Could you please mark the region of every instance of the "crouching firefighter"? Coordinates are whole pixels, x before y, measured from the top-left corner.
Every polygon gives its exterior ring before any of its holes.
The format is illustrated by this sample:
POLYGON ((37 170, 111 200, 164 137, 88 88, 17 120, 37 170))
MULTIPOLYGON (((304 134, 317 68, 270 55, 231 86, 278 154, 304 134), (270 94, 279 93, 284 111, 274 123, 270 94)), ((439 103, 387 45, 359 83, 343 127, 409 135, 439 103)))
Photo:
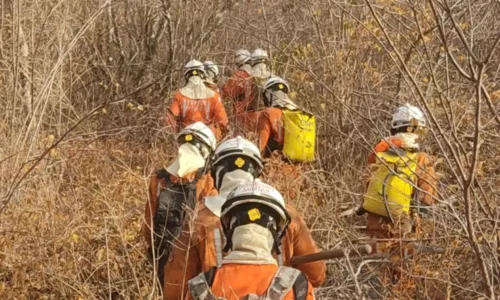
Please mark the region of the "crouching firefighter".
POLYGON ((149 200, 146 204, 145 213, 146 222, 142 229, 149 248, 148 252, 157 262, 157 275, 163 286, 164 268, 169 257, 171 249, 171 243, 179 237, 187 213, 194 210, 196 203, 206 196, 218 194, 213 185, 213 180, 207 172, 210 158, 216 146, 216 139, 212 131, 207 126, 200 122, 196 122, 181 131, 177 139, 179 144, 178 155, 171 165, 156 172, 150 180, 149 189, 149 200))
POLYGON ((279 252, 282 238, 290 221, 290 217, 286 211, 284 199, 279 192, 272 187, 257 179, 253 181, 239 186, 229 194, 221 210, 221 221, 226 241, 224 251, 231 251, 222 260, 221 267, 214 267, 205 273, 201 273, 188 282, 189 292, 186 299, 205 300, 270 299, 314 299, 312 286, 308 281, 306 276, 296 269, 278 266, 272 252, 279 252))

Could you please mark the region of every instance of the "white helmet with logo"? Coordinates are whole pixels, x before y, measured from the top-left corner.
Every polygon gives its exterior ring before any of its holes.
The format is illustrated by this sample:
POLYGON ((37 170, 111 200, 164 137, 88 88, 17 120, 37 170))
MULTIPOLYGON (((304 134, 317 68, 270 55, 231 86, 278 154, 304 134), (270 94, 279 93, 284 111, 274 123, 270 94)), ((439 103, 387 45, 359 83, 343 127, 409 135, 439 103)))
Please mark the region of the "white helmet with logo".
POLYGON ((202 64, 204 64, 204 67, 205 73, 208 79, 215 83, 217 80, 220 72, 218 66, 212 61, 206 61, 202 64))
POLYGON ((399 107, 393 115, 391 124, 391 128, 394 129, 407 126, 426 127, 426 120, 425 116, 423 112, 420 108, 410 105, 408 103, 400 107, 399 107))
POLYGON ((260 48, 258 48, 254 50, 251 55, 251 61, 252 65, 255 65, 259 63, 264 63, 268 61, 268 55, 266 51, 260 48))
POLYGON ((266 82, 264 86, 265 91, 266 90, 281 90, 285 93, 288 94, 288 93, 290 89, 288 84, 282 77, 272 75, 266 82), (272 88, 275 87, 275 89, 272 88))
POLYGON ((238 211, 239 208, 248 204, 256 204, 261 207, 269 209, 280 219, 275 221, 277 221, 277 235, 281 237, 290 222, 290 217, 287 211, 283 196, 275 189, 271 186, 260 181, 260 179, 256 179, 253 181, 239 186, 229 194, 226 201, 223 205, 221 211, 221 221, 225 228, 231 228, 231 217, 234 212, 238 211))
POLYGON ((181 143, 191 142, 191 143, 196 141, 200 142, 204 144, 208 147, 210 152, 215 151, 216 145, 216 138, 214 134, 211 129, 201 122, 196 122, 189 125, 182 129, 178 135, 177 140, 181 143))
POLYGON ((250 52, 248 50, 244 49, 240 49, 235 52, 235 62, 237 65, 239 67, 249 62, 251 58, 250 52))
POLYGON ((184 67, 184 74, 186 78, 187 78, 194 75, 195 76, 204 74, 205 70, 204 68, 204 64, 197 60, 190 60, 184 67))
POLYGON ((214 179, 216 188, 220 189, 224 177, 226 173, 238 170, 242 170, 250 174, 255 178, 259 177, 264 167, 259 149, 256 145, 238 135, 236 138, 230 139, 220 144, 215 151, 212 166, 212 178, 214 179))

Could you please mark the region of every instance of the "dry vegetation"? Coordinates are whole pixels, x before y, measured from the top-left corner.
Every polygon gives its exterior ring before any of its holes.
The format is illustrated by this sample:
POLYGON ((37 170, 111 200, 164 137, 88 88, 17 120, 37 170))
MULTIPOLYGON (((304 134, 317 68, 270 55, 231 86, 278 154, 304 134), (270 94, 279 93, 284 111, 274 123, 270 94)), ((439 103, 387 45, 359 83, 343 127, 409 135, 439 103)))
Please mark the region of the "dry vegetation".
MULTIPOLYGON (((500 83, 500 2, 496 0, 463 1, 459 0, 309 0, 247 1, 113 0, 63 1, 1 0, 0 69, 0 299, 125 299, 156 298, 151 268, 145 260, 140 228, 148 174, 172 159, 172 135, 162 130, 166 99, 183 82, 179 69, 190 58, 211 59, 230 69, 233 51, 241 47, 269 49, 274 72, 290 80, 297 102, 315 112, 319 119, 319 147, 317 164, 302 173, 305 188, 292 200, 303 212, 320 245, 325 249, 359 243, 365 239, 358 227, 364 224, 363 218, 355 216, 340 217, 340 213, 359 204, 363 188, 360 179, 371 147, 386 134, 391 110, 407 101, 425 108, 430 124, 426 150, 439 159, 438 171, 443 174, 439 196, 440 203, 423 222, 428 230, 427 243, 447 247, 446 255, 421 257, 411 276, 436 278, 450 283, 452 299, 498 299, 500 292, 499 256, 500 196, 500 83)), ((385 262, 346 260, 329 264, 328 282, 316 292, 319 299, 357 299, 368 267, 375 267, 385 262)), ((392 290, 394 297, 413 298, 413 290, 392 290)), ((285 178, 277 178, 274 183, 283 188, 285 178)))

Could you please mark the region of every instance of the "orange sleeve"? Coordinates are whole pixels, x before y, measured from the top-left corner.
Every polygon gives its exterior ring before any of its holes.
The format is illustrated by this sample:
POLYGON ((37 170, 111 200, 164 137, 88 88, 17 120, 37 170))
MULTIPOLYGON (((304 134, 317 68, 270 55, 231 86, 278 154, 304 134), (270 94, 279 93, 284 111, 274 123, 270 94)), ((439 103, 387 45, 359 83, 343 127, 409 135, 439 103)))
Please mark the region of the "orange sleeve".
POLYGON ((197 184, 197 200, 199 203, 203 201, 205 197, 218 195, 218 192, 214 185, 214 181, 210 174, 206 174, 201 178, 200 178, 197 184))
POLYGON ((420 190, 419 193, 419 201, 427 205, 432 205, 436 202, 433 197, 436 196, 437 190, 436 191, 437 181, 437 177, 435 169, 434 170, 432 159, 425 153, 419 153, 417 157, 419 167, 416 172, 418 180, 417 184, 420 190))
POLYGON ((158 185, 160 182, 154 174, 150 179, 149 186, 148 195, 148 199, 145 206, 145 222, 142 229, 145 240, 149 247, 153 246, 152 245, 152 237, 153 221, 153 217, 156 211, 157 205, 157 195, 158 185))
POLYGON ((174 131, 174 132, 178 132, 177 131, 180 126, 179 125, 179 119, 178 121, 181 111, 181 106, 180 101, 177 97, 173 96, 175 97, 172 100, 172 102, 169 107, 166 116, 167 126, 171 127, 174 131))
POLYGON ((264 153, 270 137, 271 136, 272 126, 271 122, 268 116, 265 112, 262 112, 259 117, 257 127, 258 141, 259 149, 261 153, 264 153))
POLYGON ((165 266, 164 273, 164 284, 163 288, 164 292, 164 300, 176 300, 183 299, 189 293, 188 290, 187 282, 202 271, 202 263, 200 259, 200 255, 197 248, 198 244, 193 237, 192 230, 191 231, 188 225, 180 238, 174 245, 172 252, 172 256, 169 261, 165 266))
MULTIPOLYGON (((295 231, 293 234, 293 256, 299 256, 316 253, 320 251, 301 215, 292 206, 287 206, 287 210, 296 226, 294 226, 295 231)), ((321 260, 322 261, 317 261, 298 265, 297 268, 305 274, 310 282, 315 287, 320 286, 325 281, 326 275, 326 262, 321 260)))
POLYGON ((397 147, 401 147, 401 140, 398 139, 388 138, 379 142, 370 153, 368 157, 368 162, 371 164, 376 162, 376 153, 384 152, 388 151, 391 147, 390 143, 397 147))
POLYGON ((222 97, 224 100, 229 98, 232 101, 236 101, 241 93, 241 91, 239 91, 239 88, 237 80, 235 78, 231 77, 221 89, 222 97))
POLYGON ((224 131, 225 127, 226 129, 229 123, 226 111, 218 93, 216 93, 216 95, 212 98, 213 108, 213 118, 219 127, 224 131))

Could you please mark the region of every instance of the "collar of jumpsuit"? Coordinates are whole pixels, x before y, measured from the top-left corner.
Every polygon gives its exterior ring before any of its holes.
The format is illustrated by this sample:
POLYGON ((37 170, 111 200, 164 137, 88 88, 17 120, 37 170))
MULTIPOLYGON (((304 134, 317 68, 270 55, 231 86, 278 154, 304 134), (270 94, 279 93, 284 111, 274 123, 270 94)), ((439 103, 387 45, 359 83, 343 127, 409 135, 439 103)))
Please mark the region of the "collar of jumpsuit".
POLYGON ((400 140, 401 142, 401 148, 406 149, 413 149, 418 150, 419 148, 419 142, 418 144, 419 135, 414 133, 399 133, 393 136, 396 138, 400 140))
POLYGON ((207 87, 201 77, 197 76, 191 76, 188 80, 187 84, 179 90, 182 95, 191 99, 205 99, 213 97, 216 94, 213 90, 207 87))
POLYGON ((203 155, 200 150, 194 145, 189 143, 185 143, 180 146, 178 150, 178 154, 175 160, 165 170, 170 174, 182 178, 192 173, 205 166, 206 162, 206 155, 203 155))
POLYGON ((222 260, 222 264, 241 264, 264 265, 277 265, 276 259, 272 255, 274 239, 270 230, 259 225, 255 224, 249 224, 245 225, 239 226, 234 229, 232 240, 232 251, 222 260))
POLYGON ((271 106, 285 108, 290 110, 294 110, 298 109, 298 106, 289 98, 287 94, 280 90, 272 92, 271 91, 267 91, 265 92, 271 94, 266 96, 269 98, 269 96, 272 100, 271 106))
POLYGON ((264 63, 258 63, 252 67, 252 70, 250 74, 254 77, 261 78, 268 78, 271 76, 271 72, 267 69, 267 65, 264 63))
POLYGON ((215 196, 210 196, 205 198, 205 205, 212 213, 218 217, 220 217, 221 213, 221 208, 230 192, 234 190, 238 186, 244 183, 253 181, 253 176, 249 173, 242 170, 235 170, 225 174, 222 180, 221 186, 219 190, 219 194, 215 196))

